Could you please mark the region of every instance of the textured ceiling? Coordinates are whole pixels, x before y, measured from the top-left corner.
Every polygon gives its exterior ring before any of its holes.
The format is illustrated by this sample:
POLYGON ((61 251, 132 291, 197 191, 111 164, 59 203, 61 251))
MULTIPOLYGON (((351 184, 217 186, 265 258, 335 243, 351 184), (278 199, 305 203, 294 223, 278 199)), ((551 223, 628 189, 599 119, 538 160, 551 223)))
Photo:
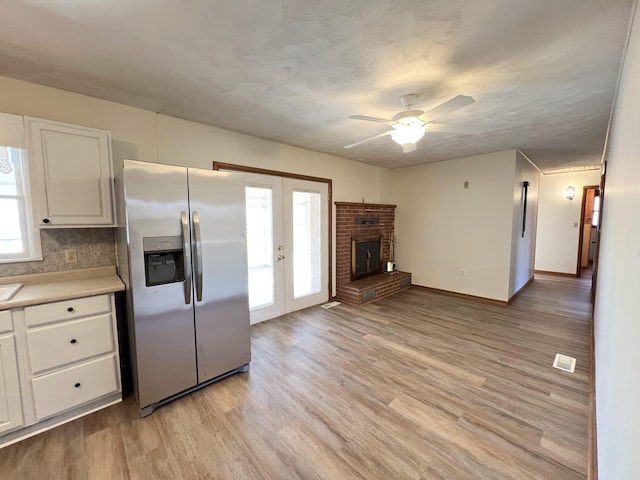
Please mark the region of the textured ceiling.
POLYGON ((108 0, 1 0, 0 74, 119 102, 380 166, 393 168, 518 147, 542 169, 599 163, 633 0, 218 0, 108 0), (346 151, 343 146, 386 130, 384 125, 347 119, 348 115, 361 114, 389 118, 402 108, 397 98, 410 92, 421 95, 414 107, 425 110, 457 94, 472 95, 477 102, 442 119, 445 123, 471 125, 483 132, 472 135, 428 132, 413 153, 406 154, 387 136, 346 151))

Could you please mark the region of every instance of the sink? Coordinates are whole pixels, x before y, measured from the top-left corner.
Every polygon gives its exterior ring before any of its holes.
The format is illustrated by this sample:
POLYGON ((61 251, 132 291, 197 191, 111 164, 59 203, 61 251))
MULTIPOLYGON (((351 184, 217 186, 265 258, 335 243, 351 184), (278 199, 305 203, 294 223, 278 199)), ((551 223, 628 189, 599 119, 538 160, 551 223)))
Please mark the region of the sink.
POLYGON ((8 301, 19 291, 23 284, 7 284, 5 285, 0 285, 0 302, 8 301))

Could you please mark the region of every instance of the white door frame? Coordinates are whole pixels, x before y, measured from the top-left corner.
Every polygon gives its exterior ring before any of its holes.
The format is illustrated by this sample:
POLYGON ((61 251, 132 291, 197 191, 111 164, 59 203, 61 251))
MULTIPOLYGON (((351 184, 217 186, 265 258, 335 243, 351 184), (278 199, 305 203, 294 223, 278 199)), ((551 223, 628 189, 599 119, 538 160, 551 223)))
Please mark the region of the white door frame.
POLYGON ((248 175, 254 174, 280 177, 283 179, 290 179, 323 183, 327 184, 327 203, 326 207, 327 215, 327 257, 326 261, 327 281, 327 302, 331 299, 333 288, 333 274, 332 270, 333 244, 332 240, 333 236, 333 226, 332 179, 303 175, 287 172, 259 168, 242 165, 218 162, 213 162, 213 170, 222 170, 238 172, 248 175))

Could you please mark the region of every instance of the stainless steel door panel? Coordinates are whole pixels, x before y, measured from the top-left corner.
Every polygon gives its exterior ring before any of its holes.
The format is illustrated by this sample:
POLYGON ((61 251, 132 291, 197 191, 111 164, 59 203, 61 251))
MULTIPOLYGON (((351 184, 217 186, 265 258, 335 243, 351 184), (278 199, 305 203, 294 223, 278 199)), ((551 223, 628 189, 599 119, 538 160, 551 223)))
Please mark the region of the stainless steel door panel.
POLYGON ((135 357, 139 407, 143 408, 193 386, 197 384, 193 305, 186 303, 184 282, 173 283, 147 287, 145 281, 143 237, 174 236, 184 235, 181 224, 181 211, 189 212, 187 174, 185 168, 131 161, 124 161, 123 180, 126 206, 128 247, 133 315, 133 333, 135 337, 135 357))
POLYGON ((233 174, 188 168, 191 210, 198 213, 201 237, 199 248, 202 257, 194 259, 194 273, 199 259, 202 261, 202 301, 194 300, 199 384, 250 362, 251 357, 248 295, 244 182, 243 177, 233 174))

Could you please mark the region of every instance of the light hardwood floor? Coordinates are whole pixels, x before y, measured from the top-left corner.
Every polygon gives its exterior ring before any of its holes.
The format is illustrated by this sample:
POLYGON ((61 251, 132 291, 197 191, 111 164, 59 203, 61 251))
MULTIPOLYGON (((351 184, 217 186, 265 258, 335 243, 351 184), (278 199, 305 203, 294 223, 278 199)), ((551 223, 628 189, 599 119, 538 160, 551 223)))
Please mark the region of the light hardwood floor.
POLYGON ((537 275, 535 281, 508 307, 447 296, 413 288, 376 303, 357 308, 343 305, 327 310, 315 307, 252 327, 253 362, 250 373, 236 375, 161 408, 145 419, 138 418, 133 399, 0 450, 0 479, 353 479, 585 479, 587 464, 590 280, 537 275), (576 374, 565 373, 550 367, 557 352, 577 357, 576 374))

